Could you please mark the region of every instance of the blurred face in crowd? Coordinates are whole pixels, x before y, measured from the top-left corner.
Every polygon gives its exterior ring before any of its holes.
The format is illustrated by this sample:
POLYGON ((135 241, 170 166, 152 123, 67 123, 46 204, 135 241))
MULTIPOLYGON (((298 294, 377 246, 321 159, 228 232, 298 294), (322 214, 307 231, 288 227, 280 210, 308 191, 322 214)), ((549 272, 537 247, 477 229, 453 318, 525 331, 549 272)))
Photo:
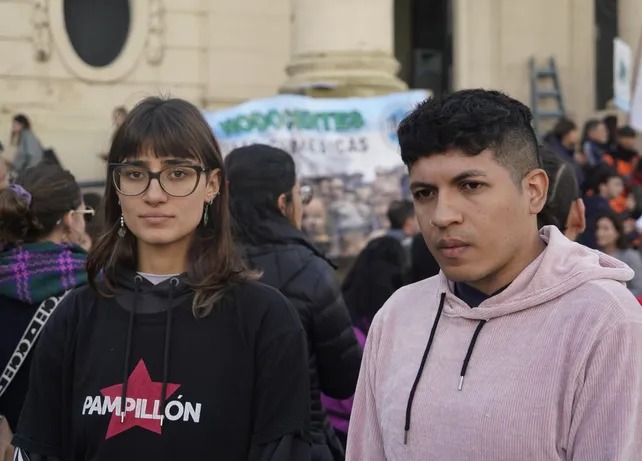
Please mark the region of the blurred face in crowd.
POLYGON ((21 133, 24 127, 19 121, 15 120, 13 120, 12 125, 12 132, 13 134, 17 134, 21 133))
POLYGON ((608 132, 605 123, 599 123, 587 133, 588 138, 594 141, 599 143, 604 144, 608 142, 608 132))
POLYGON ((620 137, 618 140, 619 144, 626 149, 631 150, 636 150, 636 137, 623 136, 625 137, 620 137))
POLYGON ((578 145, 580 138, 580 134, 578 130, 574 129, 570 131, 562 138, 562 144, 567 147, 574 147, 578 145))
POLYGON ((542 169, 531 170, 517 184, 508 169, 497 162, 489 148, 476 156, 469 156, 459 149, 453 148, 445 152, 420 158, 410 168, 410 187, 421 232, 431 252, 448 278, 453 281, 464 282, 485 293, 492 294, 513 280, 532 260, 543 245, 539 239, 536 221, 536 216, 545 204, 548 186, 548 177, 542 169))
POLYGON ((618 176, 613 176, 608 179, 606 183, 606 196, 610 199, 616 198, 620 196, 624 191, 624 183, 622 178, 618 176))
POLYGON ((619 237, 618 232, 613 222, 609 218, 603 217, 596 222, 596 242, 600 249, 611 251, 615 250, 617 241, 619 237))
POLYGON ((306 207, 305 205, 302 221, 302 228, 316 241, 327 236, 326 233, 327 214, 326 209, 322 200, 318 198, 314 198, 306 207))

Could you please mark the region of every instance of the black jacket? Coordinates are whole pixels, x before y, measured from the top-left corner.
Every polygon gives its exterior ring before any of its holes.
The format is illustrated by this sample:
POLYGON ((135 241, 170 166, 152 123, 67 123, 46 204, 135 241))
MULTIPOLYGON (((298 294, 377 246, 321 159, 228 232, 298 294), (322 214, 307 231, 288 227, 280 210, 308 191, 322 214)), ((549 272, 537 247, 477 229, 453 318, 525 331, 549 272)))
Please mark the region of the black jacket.
POLYGON ((274 238, 261 244, 244 246, 243 251, 250 266, 263 271, 262 282, 277 288, 292 302, 298 313, 308 338, 311 393, 311 434, 313 443, 322 444, 330 442, 328 435, 332 433, 320 399, 321 392, 331 397, 341 399, 354 395, 360 366, 362 351, 352 329, 350 318, 331 264, 302 233, 287 223, 270 222, 269 226, 278 241, 274 238))
POLYGON ((83 460, 200 459, 296 461, 309 459, 308 414, 309 405, 306 340, 297 315, 284 297, 274 289, 261 284, 249 283, 236 286, 205 318, 195 318, 192 312, 193 291, 184 277, 174 277, 157 285, 121 270, 116 297, 102 298, 90 286, 75 290, 65 298, 46 325, 34 355, 30 386, 14 440, 20 450, 66 461, 83 460))

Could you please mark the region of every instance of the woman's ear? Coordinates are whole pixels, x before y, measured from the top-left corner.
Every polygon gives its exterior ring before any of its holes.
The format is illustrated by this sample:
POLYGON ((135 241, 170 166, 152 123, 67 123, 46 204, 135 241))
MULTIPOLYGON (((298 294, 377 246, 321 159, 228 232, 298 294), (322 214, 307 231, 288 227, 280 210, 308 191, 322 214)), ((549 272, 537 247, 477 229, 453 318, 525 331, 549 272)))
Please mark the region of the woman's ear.
POLYGON ((218 194, 220 190, 220 169, 217 168, 211 171, 207 176, 208 180, 206 186, 206 194, 208 198, 209 196, 208 202, 214 199, 218 194))
POLYGON ((284 193, 280 195, 279 196, 277 200, 277 205, 281 213, 285 216, 287 216, 287 208, 288 202, 287 197, 285 193, 284 193))

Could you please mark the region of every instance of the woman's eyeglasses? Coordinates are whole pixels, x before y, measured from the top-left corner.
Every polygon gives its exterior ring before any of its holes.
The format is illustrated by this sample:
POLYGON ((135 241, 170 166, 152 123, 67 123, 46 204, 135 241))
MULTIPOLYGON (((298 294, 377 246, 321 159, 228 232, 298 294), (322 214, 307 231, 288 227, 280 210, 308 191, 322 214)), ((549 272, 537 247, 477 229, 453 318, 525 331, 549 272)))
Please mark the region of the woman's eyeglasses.
POLYGON ((86 206, 85 209, 81 210, 71 210, 72 215, 73 214, 80 214, 84 216, 85 221, 89 223, 95 215, 95 211, 92 207, 86 206))
POLYGON ((126 196, 137 196, 143 194, 150 186, 152 179, 157 179, 161 188, 166 194, 176 197, 185 197, 193 193, 196 189, 199 183, 202 173, 208 173, 210 169, 195 165, 178 165, 166 167, 157 172, 153 172, 144 167, 136 165, 124 163, 119 163, 115 164, 110 164, 112 171, 112 177, 114 185, 119 193, 126 196))

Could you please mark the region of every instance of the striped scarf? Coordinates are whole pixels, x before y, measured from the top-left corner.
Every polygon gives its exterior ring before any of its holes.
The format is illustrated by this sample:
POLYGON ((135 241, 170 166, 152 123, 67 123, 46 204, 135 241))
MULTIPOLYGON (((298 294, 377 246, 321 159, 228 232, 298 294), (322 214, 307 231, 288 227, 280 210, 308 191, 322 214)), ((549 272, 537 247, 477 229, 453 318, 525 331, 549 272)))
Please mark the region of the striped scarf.
POLYGON ((79 247, 71 244, 56 244, 49 242, 42 242, 19 245, 4 249, 0 256, 0 296, 16 299, 29 304, 38 304, 49 297, 60 294, 67 290, 86 283, 87 277, 85 266, 86 260, 86 252, 79 247))

